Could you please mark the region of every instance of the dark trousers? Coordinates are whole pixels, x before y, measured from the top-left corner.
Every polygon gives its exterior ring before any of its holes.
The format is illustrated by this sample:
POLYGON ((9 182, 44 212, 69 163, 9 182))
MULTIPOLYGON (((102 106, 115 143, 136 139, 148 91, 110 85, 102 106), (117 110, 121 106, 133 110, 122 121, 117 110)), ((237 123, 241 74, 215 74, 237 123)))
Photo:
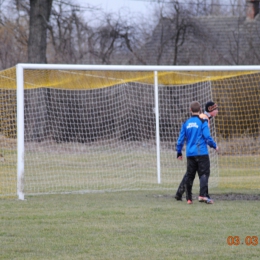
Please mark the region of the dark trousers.
POLYGON ((181 198, 185 191, 185 184, 187 176, 187 173, 184 174, 186 175, 184 175, 182 180, 181 183, 180 183, 176 193, 176 197, 177 196, 181 198))
POLYGON ((187 157, 187 171, 184 177, 184 184, 186 195, 186 199, 188 200, 192 200, 192 190, 193 182, 195 178, 196 172, 198 172, 199 179, 200 181, 200 189, 199 196, 208 197, 209 199, 208 188, 208 181, 210 174, 210 163, 209 156, 207 155, 203 155, 201 156, 195 156, 187 157))

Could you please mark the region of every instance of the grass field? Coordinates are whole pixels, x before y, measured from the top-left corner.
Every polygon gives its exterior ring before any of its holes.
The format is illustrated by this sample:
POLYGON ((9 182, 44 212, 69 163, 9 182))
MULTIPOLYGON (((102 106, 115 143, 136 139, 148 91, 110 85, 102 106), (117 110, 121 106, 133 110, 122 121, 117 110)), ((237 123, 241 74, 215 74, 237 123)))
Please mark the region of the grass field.
MULTIPOLYGON (((26 175, 28 187, 25 201, 19 201, 14 197, 16 193, 16 153, 4 151, 5 160, 0 163, 0 194, 14 194, 13 198, 3 196, 0 200, 0 259, 60 259, 64 260, 69 259, 133 260, 182 259, 259 259, 260 251, 260 242, 256 245, 246 245, 248 236, 260 238, 259 220, 260 216, 260 183, 259 156, 218 156, 219 176, 210 178, 210 182, 215 178, 218 182, 218 186, 209 190, 216 204, 209 205, 195 201, 193 205, 187 205, 185 201, 175 201, 174 196, 178 184, 184 173, 185 165, 173 158, 173 153, 163 154, 162 181, 161 187, 166 189, 158 189, 155 167, 155 156, 148 149, 141 152, 142 156, 134 150, 125 154, 120 150, 115 160, 115 153, 104 151, 79 151, 75 157, 70 155, 70 151, 58 151, 52 155, 38 149, 36 153, 28 154, 26 158, 26 175), (71 184, 71 190, 89 185, 91 188, 126 187, 143 189, 138 191, 101 192, 79 194, 59 194, 30 196, 30 192, 48 191, 57 192, 64 187, 68 189, 71 184), (228 245, 227 240, 229 236, 240 238, 239 245, 228 245), (75 174, 70 176, 71 168, 75 174)), ((194 188, 194 197, 198 191, 198 182, 197 177, 194 188)))
MULTIPOLYGON (((29 197, 25 201, 11 200, 0 200, 0 209, 1 213, 0 222, 1 227, 0 234, 0 259, 121 259, 170 259, 259 259, 260 251, 260 245, 245 245, 246 236, 256 236, 260 238, 259 225, 260 213, 259 200, 216 200, 214 205, 209 205, 195 201, 193 205, 187 205, 185 201, 175 201, 173 197, 174 192, 142 191, 123 192, 35 196, 29 197), (226 243, 229 236, 239 236, 240 244, 231 246, 226 243)), ((215 193, 221 194, 228 191, 212 189, 213 197, 215 193)), ((251 190, 249 194, 254 194, 259 198, 259 190, 251 190)))

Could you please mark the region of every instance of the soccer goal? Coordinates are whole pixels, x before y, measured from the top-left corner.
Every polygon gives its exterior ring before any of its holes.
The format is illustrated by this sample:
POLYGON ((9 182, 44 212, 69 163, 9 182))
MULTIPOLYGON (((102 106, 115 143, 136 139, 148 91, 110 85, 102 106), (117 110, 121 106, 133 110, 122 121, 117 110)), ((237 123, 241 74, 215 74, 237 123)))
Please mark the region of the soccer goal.
MULTIPOLYGON (((177 160, 175 148, 181 125, 190 116, 189 109, 190 102, 196 100, 204 106, 207 101, 213 100, 219 104, 219 114, 211 123, 211 133, 220 147, 219 156, 210 147, 211 174, 209 182, 210 187, 217 187, 220 181, 223 188, 259 188, 260 150, 260 115, 259 111, 260 101, 260 66, 199 66, 133 66, 18 64, 16 67, 0 72, 0 111, 1 115, 0 128, 0 161, 1 165, 0 186, 0 196, 5 197, 17 194, 19 199, 24 199, 24 195, 131 190, 145 189, 156 190, 171 190, 174 194, 185 172, 186 162, 177 160)), ((198 181, 196 177, 194 191, 198 186, 198 181)))

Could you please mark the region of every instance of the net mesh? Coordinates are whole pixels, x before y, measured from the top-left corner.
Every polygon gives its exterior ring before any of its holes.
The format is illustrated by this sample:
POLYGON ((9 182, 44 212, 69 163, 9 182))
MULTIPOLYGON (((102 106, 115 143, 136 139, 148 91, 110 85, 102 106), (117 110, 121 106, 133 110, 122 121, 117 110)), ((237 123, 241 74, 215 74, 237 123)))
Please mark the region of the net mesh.
MULTIPOLYGON (((189 116, 189 103, 195 99, 204 106, 207 101, 213 99, 220 107, 219 114, 211 123, 211 134, 217 141, 221 151, 219 156, 210 148, 211 172, 210 187, 237 188, 259 188, 260 150, 260 139, 259 132, 260 116, 258 107, 260 98, 260 73, 253 71, 205 72, 191 71, 187 72, 169 71, 158 72, 159 91, 161 184, 157 180, 157 169, 155 109, 154 72, 112 71, 25 70, 24 75, 25 159, 24 194, 64 193, 69 192, 87 192, 109 190, 160 189, 176 189, 186 170, 186 164, 176 160, 175 147, 181 125, 189 116)), ((0 182, 0 197, 15 196, 16 192, 17 143, 16 106, 16 81, 15 68, 0 72, 0 161, 1 165, 0 182)), ((198 186, 197 177, 194 189, 198 186)))

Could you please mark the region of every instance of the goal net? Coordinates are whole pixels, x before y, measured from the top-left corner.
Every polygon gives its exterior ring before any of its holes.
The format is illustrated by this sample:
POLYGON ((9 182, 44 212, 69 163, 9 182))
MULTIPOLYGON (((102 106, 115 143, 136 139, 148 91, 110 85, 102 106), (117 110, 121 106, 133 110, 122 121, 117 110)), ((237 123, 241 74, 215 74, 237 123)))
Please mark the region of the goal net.
MULTIPOLYGON (((0 72, 0 162, 1 166, 0 181, 0 197, 17 196, 23 200, 24 195, 59 193, 109 191, 147 189, 167 189, 175 192, 186 170, 186 161, 177 161, 175 148, 181 125, 190 115, 189 106, 191 101, 196 100, 204 106, 207 101, 214 100, 220 106, 219 115, 210 123, 211 133, 220 147, 220 154, 209 148, 211 165, 210 187, 235 188, 259 188, 260 150, 260 115, 259 111, 260 93, 260 70, 232 70, 212 68, 201 70, 197 67, 123 66, 46 65, 34 64, 20 64, 16 67, 0 72)), ((194 192, 198 191, 198 178, 195 178, 194 192)))

